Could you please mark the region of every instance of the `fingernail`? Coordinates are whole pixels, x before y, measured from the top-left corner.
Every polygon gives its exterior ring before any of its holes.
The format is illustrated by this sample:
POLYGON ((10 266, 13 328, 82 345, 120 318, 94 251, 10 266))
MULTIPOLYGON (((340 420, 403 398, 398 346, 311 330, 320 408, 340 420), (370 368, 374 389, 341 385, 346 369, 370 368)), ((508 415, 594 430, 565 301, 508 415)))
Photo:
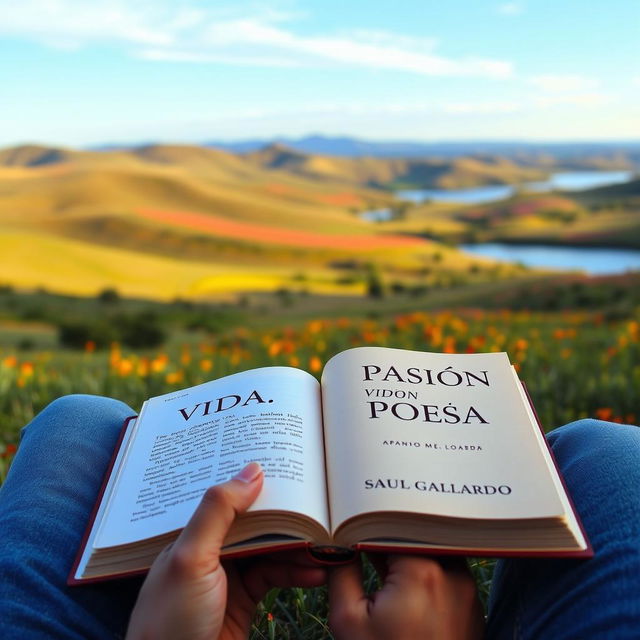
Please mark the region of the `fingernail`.
POLYGON ((236 475, 234 477, 235 480, 239 480, 243 482, 248 484, 253 482, 259 478, 262 473, 262 469, 259 463, 255 462, 252 462, 245 467, 236 475))

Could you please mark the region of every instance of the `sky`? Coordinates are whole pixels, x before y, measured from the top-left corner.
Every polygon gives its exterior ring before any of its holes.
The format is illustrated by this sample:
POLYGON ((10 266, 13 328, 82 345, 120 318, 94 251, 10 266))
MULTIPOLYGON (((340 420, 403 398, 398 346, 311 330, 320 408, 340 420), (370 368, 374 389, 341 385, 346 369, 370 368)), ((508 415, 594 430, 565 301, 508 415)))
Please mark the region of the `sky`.
POLYGON ((454 140, 529 140, 533 141, 640 140, 640 0, 270 0, 266 2, 235 0, 0 0, 0 147, 32 142, 79 147, 112 143, 226 141, 314 134, 350 136, 371 140, 441 141, 454 140))

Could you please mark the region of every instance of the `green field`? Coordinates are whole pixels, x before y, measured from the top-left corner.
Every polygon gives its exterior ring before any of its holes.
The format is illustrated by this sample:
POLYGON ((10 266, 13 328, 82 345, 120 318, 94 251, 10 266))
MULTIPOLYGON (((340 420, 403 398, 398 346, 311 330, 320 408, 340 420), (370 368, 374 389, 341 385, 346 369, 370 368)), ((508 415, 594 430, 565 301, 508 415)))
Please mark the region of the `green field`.
MULTIPOLYGON (((210 316, 220 318, 219 328, 177 328, 199 309, 174 305, 165 308, 174 326, 165 344, 156 348, 134 349, 115 342, 101 351, 89 340, 81 350, 60 349, 56 344, 56 333, 47 321, 9 322, 7 308, 22 304, 23 315, 29 315, 29 299, 3 307, 0 356, 0 472, 4 475, 18 443, 18 430, 52 399, 67 393, 93 393, 120 398, 137 410, 144 398, 249 368, 268 365, 290 365, 304 368, 319 376, 323 363, 334 353, 353 346, 371 344, 432 351, 507 351, 527 384, 545 429, 589 415, 615 421, 637 423, 640 403, 640 309, 633 292, 638 291, 638 281, 616 283, 629 305, 619 307, 619 298, 604 300, 602 292, 613 288, 612 283, 600 289, 583 284, 580 299, 587 308, 553 311, 465 308, 443 311, 419 311, 394 315, 379 307, 378 317, 336 315, 329 318, 291 315, 287 324, 277 315, 251 323, 250 312, 241 317, 239 309, 210 311, 210 316)), ((326 625, 326 596, 323 589, 273 591, 261 606, 252 638, 330 638, 326 625)), ((491 562, 477 560, 472 566, 485 597, 491 574, 491 562)), ((54 317, 59 300, 40 294, 39 302, 31 311, 48 308, 54 317)), ((576 294, 576 286, 568 281, 555 292, 568 297, 576 294)), ((89 302, 77 298, 61 306, 87 310, 89 302)), ((513 302, 527 299, 527 290, 511 292, 513 302)), ((129 313, 145 304, 129 302, 129 313)), ((375 575, 369 570, 369 586, 375 585, 375 575)), ((6 292, 1 297, 16 295, 6 292)))

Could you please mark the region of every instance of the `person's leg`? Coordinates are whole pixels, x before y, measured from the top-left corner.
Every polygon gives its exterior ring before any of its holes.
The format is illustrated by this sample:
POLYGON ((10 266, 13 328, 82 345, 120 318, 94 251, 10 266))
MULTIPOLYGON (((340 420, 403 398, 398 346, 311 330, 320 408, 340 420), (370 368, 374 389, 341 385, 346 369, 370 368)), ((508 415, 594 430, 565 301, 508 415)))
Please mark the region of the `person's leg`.
POLYGON ((121 402, 105 398, 78 395, 60 398, 52 403, 24 429, 20 446, 0 494, 0 638, 51 638, 80 639, 122 637, 140 584, 138 580, 124 580, 94 585, 67 587, 66 580, 124 420, 135 412, 121 402))
POLYGON ((548 439, 595 552, 594 558, 586 560, 572 559, 520 559, 499 561, 491 591, 487 637, 491 639, 516 639, 549 638, 553 640, 611 638, 618 640, 638 638, 640 633, 640 428, 591 420, 582 420, 564 426, 549 434, 548 439))

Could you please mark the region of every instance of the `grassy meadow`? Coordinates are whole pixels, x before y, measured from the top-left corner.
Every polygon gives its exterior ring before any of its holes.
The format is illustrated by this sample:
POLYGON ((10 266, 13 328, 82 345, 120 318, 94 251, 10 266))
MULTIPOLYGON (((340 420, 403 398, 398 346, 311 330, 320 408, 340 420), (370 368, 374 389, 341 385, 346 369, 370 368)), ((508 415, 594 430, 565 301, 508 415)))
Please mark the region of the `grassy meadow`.
MULTIPOLYGON (((390 190, 393 186, 458 187, 541 179, 550 167, 479 158, 461 161, 354 159, 309 156, 278 147, 244 155, 197 147, 155 146, 122 151, 92 152, 26 147, 0 151, 0 481, 4 479, 19 442, 19 429, 52 400, 67 393, 88 393, 118 397, 137 411, 145 398, 250 368, 272 365, 297 366, 319 376, 327 359, 341 350, 364 344, 443 352, 507 351, 528 388, 545 430, 588 415, 610 421, 638 423, 640 402, 640 274, 603 278, 529 270, 519 265, 503 265, 465 255, 453 246, 460 240, 502 240, 640 247, 640 181, 580 193, 518 194, 504 202, 478 206, 398 203, 390 190), (389 222, 369 224, 358 214, 377 208, 391 208, 395 214, 389 222)), ((325 591, 273 590, 260 608, 252 638, 328 638, 325 591)), ((491 578, 491 561, 478 560, 472 566, 484 596, 491 578)), ((377 578, 370 568, 366 578, 373 589, 377 578)))
MULTIPOLYGON (((49 326, 34 323, 14 329, 13 344, 9 345, 9 323, 4 325, 5 346, 0 349, 0 477, 4 477, 18 444, 18 430, 52 399, 67 393, 92 393, 120 398, 137 410, 145 398, 249 368, 270 365, 285 365, 303 368, 319 376, 327 359, 338 351, 360 345, 377 345, 446 352, 507 351, 527 384, 545 429, 588 416, 614 421, 637 423, 640 382, 640 312, 613 306, 606 311, 593 309, 549 311, 465 308, 446 311, 419 311, 396 315, 302 319, 271 326, 231 326, 237 318, 228 316, 219 329, 176 331, 161 347, 136 349, 114 342, 102 349, 89 339, 79 350, 59 349, 49 326), (37 346, 38 332, 45 346, 37 346)), ((326 595, 323 589, 307 590, 273 590, 260 608, 252 638, 331 638, 326 625, 326 595)), ((493 563, 478 559, 471 564, 484 598, 487 594, 493 563)), ((370 589, 376 586, 375 573, 369 568, 366 574, 370 589)), ((638 281, 630 282, 627 292, 638 291, 638 281)), ((575 287, 567 283, 566 296, 575 287)))

